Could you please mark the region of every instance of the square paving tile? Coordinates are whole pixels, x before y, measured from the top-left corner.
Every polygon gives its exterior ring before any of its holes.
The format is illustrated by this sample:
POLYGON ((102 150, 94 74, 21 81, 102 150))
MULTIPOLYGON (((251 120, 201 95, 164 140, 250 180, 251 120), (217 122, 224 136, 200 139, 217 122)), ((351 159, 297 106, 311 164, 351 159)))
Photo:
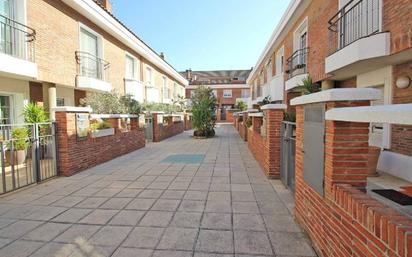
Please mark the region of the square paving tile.
POLYGON ((153 252, 153 250, 144 249, 132 248, 128 248, 120 247, 113 253, 112 257, 151 257, 153 252))
POLYGON ((273 252, 271 248, 270 242, 266 233, 264 232, 241 231, 234 231, 235 243, 235 253, 252 254, 273 255, 273 252))
POLYGON ((54 223, 46 223, 28 233, 23 236, 23 239, 27 240, 40 241, 50 241, 61 233, 66 230, 71 226, 70 224, 54 223))
POLYGON ((159 250, 154 251, 154 252, 152 257, 192 257, 192 252, 190 251, 183 251, 159 250))
POLYGON ((89 197, 91 198, 87 198, 83 201, 77 204, 76 207, 83 208, 89 208, 94 209, 98 207, 109 199, 110 198, 105 198, 99 197, 101 198, 93 197, 89 197))
POLYGON ((112 217, 118 213, 118 211, 116 210, 98 210, 100 209, 92 211, 89 215, 88 215, 79 221, 79 223, 90 224, 103 225, 107 223, 112 217))
POLYGON ((257 204, 255 203, 257 202, 233 202, 232 204, 233 212, 236 213, 252 213, 257 214, 259 213, 259 209, 257 204))
POLYGON ((263 217, 265 221, 267 229, 270 231, 279 232, 301 232, 300 228, 298 226, 295 222, 292 216, 286 215, 264 215, 263 217))
POLYGON ((163 190, 151 189, 144 189, 138 196, 138 198, 142 198, 155 199, 159 198, 163 193, 163 190))
POLYGON ((168 211, 174 211, 178 208, 180 201, 181 200, 163 199, 158 199, 154 205, 152 206, 151 210, 168 211))
POLYGON ((43 243, 30 241, 18 240, 5 247, 1 249, 0 250, 0 256, 3 257, 24 257, 28 256, 34 252, 38 249, 43 245, 43 243))
POLYGON ((124 208, 132 199, 130 198, 111 198, 100 206, 98 207, 101 209, 108 209, 119 210, 124 208))
POLYGON ((193 250, 193 249, 196 239, 198 231, 197 229, 179 228, 167 228, 157 248, 158 249, 184 250, 193 250))
POLYGON ((125 209, 134 210, 148 210, 152 207, 156 200, 157 199, 133 199, 125 208, 125 209))
POLYGON ((107 246, 117 246, 121 244, 121 243, 127 236, 132 229, 132 227, 120 226, 106 226, 102 228, 92 236, 89 240, 90 243, 94 245, 107 246))
POLYGON ((187 191, 179 190, 165 190, 161 197, 163 199, 182 199, 186 192, 187 191))
POLYGON ((234 230, 241 230, 260 231, 266 231, 265 225, 263 220, 261 216, 257 214, 234 214, 233 217, 233 222, 234 230))
POLYGON ((141 219, 145 214, 147 212, 143 211, 125 210, 123 210, 116 214, 113 218, 109 223, 109 224, 114 225, 118 225, 135 226, 141 219))
POLYGON ((184 197, 184 199, 189 200, 206 200, 208 193, 207 191, 187 191, 184 197))
POLYGON ((74 249, 75 249, 75 245, 71 244, 67 244, 51 242, 49 243, 48 243, 43 246, 30 256, 31 257, 68 257, 72 254, 74 249))
POLYGON ((167 227, 169 224, 172 218, 174 213, 173 212, 153 211, 148 211, 144 217, 142 219, 139 224, 139 226, 156 227, 167 227))
POLYGON ((75 196, 67 196, 53 203, 52 206, 65 207, 72 207, 74 206, 85 199, 85 197, 75 196))
POLYGON ((203 212, 203 211, 205 207, 205 201, 184 200, 183 200, 180 205, 180 206, 178 210, 182 212, 203 212))
POLYGON ((212 201, 207 201, 206 205, 205 212, 224 213, 231 213, 232 211, 232 209, 231 202, 226 200, 216 200, 212 201))
POLYGON ((270 232, 269 235, 275 251, 277 255, 284 255, 307 256, 316 256, 312 248, 308 243, 303 233, 299 233, 277 232, 270 232))
POLYGON ((61 234, 52 241, 66 243, 73 243, 76 241, 74 240, 86 241, 95 233, 102 227, 95 225, 87 225, 75 224, 61 234))
POLYGON ((234 253, 233 242, 233 235, 231 231, 226 231, 206 230, 200 230, 198 239, 196 245, 196 251, 208 252, 215 253, 234 253))
POLYGON ((126 188, 122 190, 122 191, 115 195, 115 197, 120 197, 135 198, 142 190, 140 189, 126 188))
MULTIPOLYGON (((205 253, 195 252, 194 255, 194 257, 234 257, 234 255, 230 254, 219 254, 209 253, 205 253)), ((252 257, 256 257, 254 256, 249 256, 252 257)))
POLYGON ((150 249, 154 249, 158 243, 159 242, 164 230, 164 228, 145 227, 137 227, 133 229, 133 230, 130 234, 125 241, 122 246, 127 247, 146 248, 150 249))
POLYGON ((237 202, 250 201, 256 201, 254 194, 249 192, 233 192, 232 195, 232 200, 237 202))
POLYGON ((9 238, 16 239, 22 236, 28 232, 43 224, 42 222, 36 221, 26 221, 22 220, 14 223, 0 230, 0 233, 1 237, 5 238, 9 238))
POLYGON ((75 223, 93 211, 90 209, 83 209, 73 208, 64 212, 58 216, 51 221, 58 222, 75 223))
POLYGON ((195 164, 200 163, 203 161, 204 157, 204 155, 192 154, 176 154, 174 155, 170 155, 161 162, 166 163, 178 163, 195 164))
POLYGON ((170 225, 170 226, 175 227, 197 228, 200 226, 201 216, 202 218, 202 213, 188 212, 176 212, 170 225))
POLYGON ((201 225, 202 228, 220 230, 231 230, 232 228, 232 221, 231 214, 215 213, 204 213, 204 214, 201 225))

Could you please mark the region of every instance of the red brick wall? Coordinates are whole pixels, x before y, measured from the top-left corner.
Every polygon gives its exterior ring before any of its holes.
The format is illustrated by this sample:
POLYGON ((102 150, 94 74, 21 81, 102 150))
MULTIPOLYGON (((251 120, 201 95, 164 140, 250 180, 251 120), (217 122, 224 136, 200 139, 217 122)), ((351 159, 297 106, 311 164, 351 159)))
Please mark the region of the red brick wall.
POLYGON ((59 171, 62 176, 70 176, 76 173, 89 168, 144 147, 145 145, 145 136, 143 131, 138 128, 138 119, 132 119, 131 130, 127 132, 116 131, 115 135, 97 138, 93 138, 89 135, 85 140, 78 141, 76 133, 76 122, 75 113, 56 112, 57 135, 59 158, 59 171))
MULTIPOLYGON (((330 257, 341 256, 357 256, 361 257, 372 256, 396 256, 401 257, 412 256, 412 223, 410 219, 373 199, 364 193, 351 186, 365 186, 367 169, 365 165, 367 162, 367 126, 351 123, 326 121, 325 173, 326 185, 326 196, 322 197, 303 180, 303 145, 304 125, 303 106, 297 106, 296 151, 296 184, 295 201, 296 205, 295 214, 298 221, 307 232, 312 240, 316 249, 320 256, 330 257), (351 183, 345 185, 339 183, 351 183)), ((326 108, 331 108, 344 105, 350 106, 367 104, 365 102, 353 103, 345 103, 328 103, 326 108)))
POLYGON ((158 142, 184 132, 184 123, 183 121, 175 122, 172 121, 172 117, 167 117, 167 118, 163 124, 158 124, 158 114, 153 114, 153 142, 158 142))
POLYGON ((241 110, 235 109, 230 109, 232 110, 227 110, 226 113, 226 121, 232 123, 233 123, 235 119, 234 118, 234 114, 235 112, 239 112, 241 110))
POLYGON ((192 116, 190 116, 187 114, 185 114, 184 117, 184 130, 191 130, 192 128, 192 116))
MULTIPOLYGON (((392 138, 391 151, 405 155, 412 156, 412 126, 400 125, 392 125, 392 138)), ((393 67, 393 103, 395 104, 412 103, 412 85, 404 89, 400 89, 396 87, 396 79, 402 76, 407 76, 412 79, 412 62, 408 62, 403 64, 399 65, 393 67)))
MULTIPOLYGON (((247 135, 248 146, 255 158, 258 162, 264 171, 267 177, 272 178, 280 178, 280 159, 281 127, 281 123, 283 119, 283 110, 276 109, 278 110, 265 110, 266 124, 266 135, 264 138, 260 133, 260 128, 264 120, 260 117, 253 117, 253 124, 251 128, 247 130, 247 135)), ((243 131, 240 131, 241 137, 243 131)))
POLYGON ((383 0, 383 31, 391 31, 391 53, 394 54, 412 47, 412 15, 411 0, 383 0))

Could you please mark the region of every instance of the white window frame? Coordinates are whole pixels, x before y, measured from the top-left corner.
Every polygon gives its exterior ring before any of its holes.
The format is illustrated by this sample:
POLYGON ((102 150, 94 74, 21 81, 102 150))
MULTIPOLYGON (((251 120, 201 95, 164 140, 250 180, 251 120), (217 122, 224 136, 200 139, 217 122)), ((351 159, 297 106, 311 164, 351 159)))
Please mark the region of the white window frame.
POLYGON ((168 81, 166 76, 162 76, 162 86, 163 98, 166 99, 170 99, 170 97, 168 87, 168 81))
POLYGON ((273 65, 272 63, 272 59, 271 57, 267 63, 266 67, 267 71, 267 81, 269 82, 271 80, 272 76, 273 65))
POLYGON ((284 46, 282 46, 276 53, 276 76, 281 75, 283 74, 284 70, 284 60, 285 62, 284 53, 284 46))
POLYGON ((84 30, 93 35, 96 36, 97 40, 97 49, 98 55, 97 57, 104 60, 104 44, 103 37, 98 33, 89 27, 79 22, 79 50, 82 51, 81 46, 81 36, 82 30, 84 30))
POLYGON ((226 89, 224 90, 223 91, 223 98, 232 98, 233 96, 233 94, 232 89, 226 89))
POLYGON ((176 82, 174 82, 173 85, 173 98, 176 99, 177 99, 179 95, 178 91, 178 87, 176 82))
POLYGON ((131 80, 139 80, 139 65, 138 58, 137 58, 131 54, 130 54, 126 52, 125 57, 125 78, 131 80), (127 73, 127 67, 128 63, 127 62, 127 58, 130 58, 133 62, 133 73, 132 77, 129 77, 127 73))
POLYGON ((295 31, 294 34, 293 46, 294 50, 293 52, 300 50, 300 41, 301 37, 305 32, 306 34, 306 47, 308 47, 308 36, 309 38, 308 29, 308 17, 306 17, 301 23, 295 31))
POLYGON ((148 85, 150 87, 154 87, 154 79, 153 68, 149 66, 146 66, 145 69, 145 81, 148 85))

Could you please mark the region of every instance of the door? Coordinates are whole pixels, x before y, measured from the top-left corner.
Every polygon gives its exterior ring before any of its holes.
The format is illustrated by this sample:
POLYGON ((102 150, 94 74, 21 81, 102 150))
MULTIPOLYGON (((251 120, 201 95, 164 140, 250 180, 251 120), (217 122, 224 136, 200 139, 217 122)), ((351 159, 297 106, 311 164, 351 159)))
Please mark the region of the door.
POLYGON ((153 141, 153 121, 152 117, 146 117, 145 120, 145 136, 148 142, 149 141, 153 141))
POLYGON ((101 74, 103 73, 99 70, 99 66, 97 56, 99 56, 98 51, 99 51, 98 46, 98 40, 97 36, 84 29, 81 29, 81 41, 80 48, 84 55, 81 62, 81 75, 98 79, 102 79, 101 74))
POLYGON ((0 0, 0 52, 12 55, 13 53, 13 45, 11 24, 14 14, 13 16, 14 10, 14 4, 13 0, 0 0))
POLYGON ((224 105, 221 109, 221 120, 224 121, 226 120, 226 108, 224 105))
POLYGON ((8 96, 0 95, 0 124, 10 124, 11 122, 11 101, 10 96, 8 96))
POLYGON ((324 195, 324 146, 325 124, 325 107, 323 104, 305 105, 304 114, 304 144, 303 148, 304 152, 304 179, 309 186, 310 186, 322 196, 324 195))

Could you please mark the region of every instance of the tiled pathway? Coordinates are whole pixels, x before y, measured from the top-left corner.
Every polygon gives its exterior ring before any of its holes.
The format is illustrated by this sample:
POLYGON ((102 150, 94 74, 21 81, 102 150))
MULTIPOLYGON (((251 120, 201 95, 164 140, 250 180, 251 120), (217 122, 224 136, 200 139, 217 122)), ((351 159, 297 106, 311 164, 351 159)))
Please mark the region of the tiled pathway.
POLYGON ((145 148, 68 178, 59 178, 17 193, 10 194, 0 199, 0 257, 23 257, 27 256, 46 257, 114 256, 135 257, 220 257, 283 256, 314 256, 313 251, 295 223, 291 214, 262 172, 243 141, 239 137, 231 125, 221 125, 217 130, 217 138, 206 140, 194 140, 185 133, 160 143, 152 144, 145 148), (181 156, 180 154, 202 155, 198 156, 181 156))

